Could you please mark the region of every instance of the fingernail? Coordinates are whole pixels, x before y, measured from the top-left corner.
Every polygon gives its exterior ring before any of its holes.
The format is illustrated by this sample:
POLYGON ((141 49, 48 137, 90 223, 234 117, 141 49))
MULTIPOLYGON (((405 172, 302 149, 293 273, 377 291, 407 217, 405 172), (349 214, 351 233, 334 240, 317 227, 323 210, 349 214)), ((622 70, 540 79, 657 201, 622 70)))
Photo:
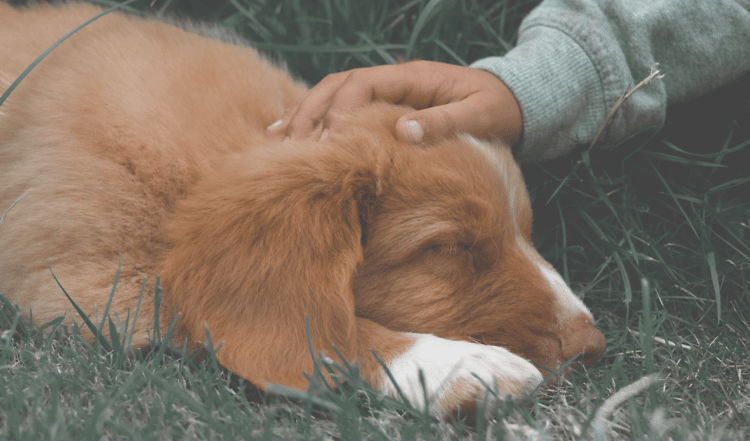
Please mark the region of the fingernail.
POLYGON ((278 120, 269 126, 268 125, 267 130, 269 130, 279 126, 282 122, 282 119, 280 119, 278 120))
POLYGON ((413 144, 418 144, 422 142, 424 137, 424 133, 422 128, 418 121, 410 120, 405 122, 406 129, 410 139, 413 144))
POLYGON ((324 129, 322 132, 319 140, 321 141, 325 141, 327 139, 328 135, 328 129, 324 129))

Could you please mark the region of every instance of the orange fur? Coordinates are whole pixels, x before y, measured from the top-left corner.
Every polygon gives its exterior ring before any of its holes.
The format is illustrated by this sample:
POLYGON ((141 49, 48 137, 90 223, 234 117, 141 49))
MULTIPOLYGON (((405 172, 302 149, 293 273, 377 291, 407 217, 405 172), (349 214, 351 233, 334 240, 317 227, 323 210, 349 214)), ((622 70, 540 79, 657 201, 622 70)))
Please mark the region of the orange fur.
MULTIPOLYGON (((0 223, 0 291, 41 323, 66 312, 68 323, 77 315, 50 275, 47 265, 86 313, 103 310, 121 254, 122 273, 111 311, 122 319, 134 311, 144 278, 149 279, 132 346, 144 345, 153 329, 153 280, 160 274, 163 293, 160 322, 164 327, 174 313, 180 313, 175 340, 196 347, 209 329, 213 342, 225 342, 217 356, 220 363, 263 388, 269 381, 304 390, 308 385, 302 373, 313 370, 305 335, 305 315, 310 317, 313 347, 334 359, 333 344, 351 361, 358 360, 363 379, 383 388, 383 370, 369 353, 373 348, 387 363, 405 352, 418 333, 501 346, 551 369, 577 349, 596 346, 597 336, 582 328, 588 313, 567 319, 536 264, 543 261, 531 248, 531 211, 521 175, 506 146, 494 146, 502 174, 464 137, 448 139, 421 150, 397 142, 393 126, 408 109, 386 104, 373 105, 350 116, 347 132, 324 143, 310 140, 292 143, 266 139, 264 129, 303 94, 306 88, 249 48, 215 40, 155 20, 111 14, 86 27, 52 52, 21 84, 0 110, 0 212, 26 193, 0 223)), ((0 2, 0 91, 55 40, 100 10, 90 5, 37 6, 18 11, 0 2)), ((460 394, 461 382, 454 384, 446 408, 476 398, 476 390, 460 394)))

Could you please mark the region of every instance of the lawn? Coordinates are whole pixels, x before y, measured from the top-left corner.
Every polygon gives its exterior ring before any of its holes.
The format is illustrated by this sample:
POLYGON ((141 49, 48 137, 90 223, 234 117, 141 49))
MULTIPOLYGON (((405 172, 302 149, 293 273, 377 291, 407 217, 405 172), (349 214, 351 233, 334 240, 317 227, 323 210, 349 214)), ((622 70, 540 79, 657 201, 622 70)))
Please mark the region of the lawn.
MULTIPOLYGON (((157 342, 149 350, 133 355, 123 350, 116 339, 91 345, 80 338, 75 329, 59 329, 59 322, 26 324, 6 301, 0 311, 0 440, 177 439, 371 439, 375 440, 532 439, 750 439, 750 97, 750 77, 697 101, 670 110, 666 129, 649 139, 639 138, 617 146, 600 146, 547 163, 522 168, 534 202, 536 245, 590 307, 608 341, 607 351, 597 365, 527 399, 505 401, 489 412, 489 417, 468 421, 438 421, 390 399, 385 399, 357 379, 355 371, 341 367, 348 386, 336 392, 314 381, 315 396, 280 390, 278 394, 263 394, 228 371, 222 370, 213 359, 200 363, 177 357, 157 342)), ((175 0, 150 7, 147 2, 133 3, 134 8, 216 22, 239 31, 270 57, 285 61, 293 74, 313 84, 332 71, 418 58, 464 64, 488 55, 501 55, 512 46, 520 20, 538 2, 525 0, 320 0, 229 0, 221 2, 175 0)))

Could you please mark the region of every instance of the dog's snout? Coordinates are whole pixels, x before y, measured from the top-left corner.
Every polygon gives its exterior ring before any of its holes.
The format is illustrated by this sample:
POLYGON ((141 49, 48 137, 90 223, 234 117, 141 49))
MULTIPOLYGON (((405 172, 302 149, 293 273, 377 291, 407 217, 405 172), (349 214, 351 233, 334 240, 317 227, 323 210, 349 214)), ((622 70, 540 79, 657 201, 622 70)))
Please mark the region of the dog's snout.
POLYGON ((580 354, 578 361, 585 366, 589 366, 596 362, 603 353, 606 347, 606 341, 604 335, 595 327, 591 323, 592 319, 587 315, 582 315, 565 324, 563 330, 561 338, 561 348, 563 360, 568 360, 580 354))

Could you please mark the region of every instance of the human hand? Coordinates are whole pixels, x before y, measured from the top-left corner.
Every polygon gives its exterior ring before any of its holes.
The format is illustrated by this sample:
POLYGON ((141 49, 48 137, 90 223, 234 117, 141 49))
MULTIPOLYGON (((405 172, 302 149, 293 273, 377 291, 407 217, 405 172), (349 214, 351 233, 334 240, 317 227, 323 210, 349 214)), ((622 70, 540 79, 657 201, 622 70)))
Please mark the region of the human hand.
POLYGON ((512 93, 505 84, 492 74, 482 70, 430 61, 414 61, 408 63, 356 69, 329 75, 307 92, 297 104, 286 112, 282 118, 267 129, 267 133, 272 136, 284 136, 294 139, 306 138, 322 125, 323 137, 332 135, 343 129, 342 116, 371 102, 382 101, 411 106, 418 110, 401 117, 396 123, 396 132, 403 141, 419 144, 458 133, 467 133, 482 139, 498 138, 513 146, 519 139, 522 131, 522 119, 520 109, 512 93))

